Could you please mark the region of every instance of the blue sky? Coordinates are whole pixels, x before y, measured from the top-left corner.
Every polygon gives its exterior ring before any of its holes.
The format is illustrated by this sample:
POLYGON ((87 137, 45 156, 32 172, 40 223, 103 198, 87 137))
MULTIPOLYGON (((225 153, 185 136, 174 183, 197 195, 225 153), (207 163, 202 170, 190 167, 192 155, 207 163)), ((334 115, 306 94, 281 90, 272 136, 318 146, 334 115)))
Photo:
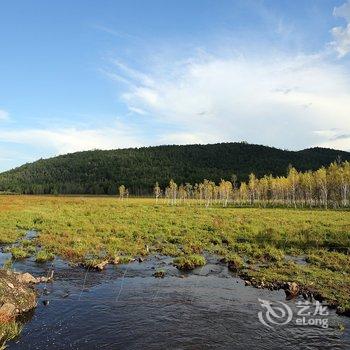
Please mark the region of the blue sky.
POLYGON ((5 170, 39 158, 83 150, 166 144, 208 143, 226 141, 245 141, 295 150, 318 145, 350 151, 350 2, 343 0, 292 1, 162 0, 66 1, 11 0, 0 2, 0 170, 5 170))

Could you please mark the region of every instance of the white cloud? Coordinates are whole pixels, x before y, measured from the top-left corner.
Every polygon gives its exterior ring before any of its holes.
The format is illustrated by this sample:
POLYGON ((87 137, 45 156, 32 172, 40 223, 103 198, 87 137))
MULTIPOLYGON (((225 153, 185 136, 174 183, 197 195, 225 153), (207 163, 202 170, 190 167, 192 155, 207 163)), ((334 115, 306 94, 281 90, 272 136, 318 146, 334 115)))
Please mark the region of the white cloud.
MULTIPOLYGON (((156 73, 150 78, 153 82, 153 87, 145 86, 141 80, 128 88, 122 95, 124 102, 132 109, 140 109, 157 121, 165 122, 173 126, 173 131, 163 134, 160 138, 160 143, 166 140, 170 143, 205 142, 217 142, 227 140, 244 140, 283 147, 301 148, 317 141, 321 143, 326 140, 326 136, 315 135, 314 130, 325 130, 337 128, 350 132, 350 77, 348 71, 340 64, 329 63, 323 55, 300 55, 293 57, 281 56, 267 58, 236 58, 204 57, 202 53, 200 58, 192 58, 179 69, 176 63, 168 66, 168 71, 160 75, 156 73)), ((342 148, 346 147, 345 141, 341 141, 342 148)), ((153 67, 152 71, 157 72, 157 67, 153 67)))
POLYGON ((331 44, 337 52, 339 57, 343 57, 350 52, 350 0, 340 6, 335 8, 333 12, 334 16, 343 18, 347 21, 347 25, 344 27, 336 27, 332 28, 331 32, 334 38, 334 40, 331 44))
POLYGON ((8 120, 9 118, 9 114, 8 112, 4 110, 0 110, 0 121, 3 120, 8 120))
POLYGON ((349 23, 350 21, 350 1, 348 0, 348 1, 341 5, 342 6, 336 7, 334 8, 333 15, 337 17, 341 17, 346 19, 349 23))
POLYGON ((333 45, 338 54, 339 57, 343 57, 350 52, 350 24, 349 24, 345 27, 334 27, 331 32, 335 40, 333 43, 333 45))
POLYGON ((138 140, 135 132, 130 128, 120 123, 111 128, 93 129, 79 129, 75 128, 55 129, 31 129, 12 131, 0 131, 0 142, 5 142, 29 145, 43 147, 50 153, 53 151, 59 154, 63 154, 71 152, 95 149, 112 149, 124 147, 139 146, 143 145, 138 140))
POLYGON ((141 115, 145 115, 148 113, 140 108, 135 107, 131 106, 128 107, 130 111, 131 112, 141 115))

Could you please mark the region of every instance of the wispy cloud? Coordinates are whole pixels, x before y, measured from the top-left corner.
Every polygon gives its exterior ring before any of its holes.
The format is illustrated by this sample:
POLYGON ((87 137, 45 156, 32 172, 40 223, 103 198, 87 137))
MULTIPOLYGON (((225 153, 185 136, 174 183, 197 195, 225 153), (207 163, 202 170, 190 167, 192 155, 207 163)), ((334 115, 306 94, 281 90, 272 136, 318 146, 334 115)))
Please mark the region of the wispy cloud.
POLYGON ((141 115, 146 115, 147 113, 147 112, 140 108, 134 107, 132 106, 130 106, 128 107, 131 112, 141 115))
POLYGON ((141 83, 142 85, 151 87, 154 86, 154 81, 150 76, 135 69, 133 69, 122 62, 119 60, 115 59, 111 61, 118 69, 121 72, 132 81, 136 83, 141 83))
POLYGON ((93 25, 92 27, 100 31, 108 34, 118 38, 127 39, 137 39, 138 41, 138 37, 135 36, 128 33, 127 33, 120 31, 114 29, 103 25, 93 25))
POLYGON ((342 134, 340 135, 336 135, 333 139, 333 140, 337 140, 350 139, 350 134, 342 134))
POLYGON ((346 21, 346 26, 344 27, 339 26, 332 28, 331 32, 333 36, 334 40, 331 44, 337 52, 339 57, 343 57, 350 52, 350 0, 340 6, 335 8, 333 14, 337 17, 344 18, 346 21))

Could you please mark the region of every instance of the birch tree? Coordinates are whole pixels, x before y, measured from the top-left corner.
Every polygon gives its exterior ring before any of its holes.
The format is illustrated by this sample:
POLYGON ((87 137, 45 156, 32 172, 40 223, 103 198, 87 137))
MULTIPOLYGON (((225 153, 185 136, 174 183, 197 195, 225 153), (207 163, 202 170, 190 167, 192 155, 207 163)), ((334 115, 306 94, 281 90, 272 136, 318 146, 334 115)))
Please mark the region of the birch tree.
POLYGON ((178 187, 176 183, 175 183, 173 179, 171 179, 169 183, 169 194, 172 206, 176 204, 177 196, 177 191, 178 187))
POLYGON ((156 203, 158 203, 158 199, 161 195, 161 189, 157 181, 154 187, 154 193, 156 201, 156 203))
POLYGON ((125 196, 126 192, 126 189, 124 185, 120 185, 122 186, 119 186, 119 196, 121 200, 123 200, 125 196))

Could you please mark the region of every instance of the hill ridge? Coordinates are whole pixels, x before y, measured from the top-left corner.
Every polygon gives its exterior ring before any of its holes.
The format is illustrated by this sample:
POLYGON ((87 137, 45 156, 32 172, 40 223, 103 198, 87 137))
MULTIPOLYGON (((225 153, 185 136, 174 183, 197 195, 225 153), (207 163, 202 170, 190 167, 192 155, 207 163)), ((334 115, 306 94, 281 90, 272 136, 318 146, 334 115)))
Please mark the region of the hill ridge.
POLYGON ((339 158, 344 161, 350 159, 350 152, 318 147, 314 147, 297 151, 283 150, 278 148, 242 142, 226 142, 213 144, 169 145, 118 149, 112 150, 95 150, 75 152, 35 161, 4 172, 0 174, 0 191, 11 191, 20 193, 39 194, 116 194, 118 185, 123 184, 129 188, 132 194, 142 195, 151 193, 153 185, 157 181, 164 186, 172 178, 179 183, 189 182, 193 183, 201 181, 205 178, 218 182, 222 178, 229 180, 234 172, 237 176, 239 181, 245 181, 250 173, 254 172, 259 177, 266 174, 279 175, 285 175, 289 163, 301 171, 318 169, 322 166, 326 166, 339 158))

